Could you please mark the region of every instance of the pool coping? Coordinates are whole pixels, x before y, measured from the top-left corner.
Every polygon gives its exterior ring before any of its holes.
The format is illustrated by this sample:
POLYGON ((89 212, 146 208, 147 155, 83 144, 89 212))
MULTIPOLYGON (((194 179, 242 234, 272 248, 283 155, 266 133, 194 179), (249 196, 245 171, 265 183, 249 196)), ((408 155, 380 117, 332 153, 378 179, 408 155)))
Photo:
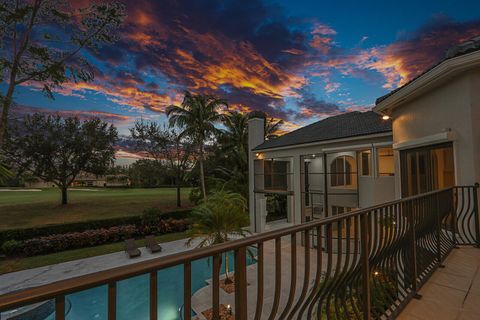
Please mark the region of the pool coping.
POLYGON ((89 274, 131 264, 160 258, 177 253, 194 250, 200 240, 193 240, 192 245, 186 247, 187 238, 173 241, 162 243, 162 251, 154 254, 150 253, 147 248, 143 247, 139 248, 141 252, 141 256, 137 258, 129 259, 123 251, 65 262, 41 267, 8 273, 0 275, 0 295, 23 290, 59 281, 89 274))

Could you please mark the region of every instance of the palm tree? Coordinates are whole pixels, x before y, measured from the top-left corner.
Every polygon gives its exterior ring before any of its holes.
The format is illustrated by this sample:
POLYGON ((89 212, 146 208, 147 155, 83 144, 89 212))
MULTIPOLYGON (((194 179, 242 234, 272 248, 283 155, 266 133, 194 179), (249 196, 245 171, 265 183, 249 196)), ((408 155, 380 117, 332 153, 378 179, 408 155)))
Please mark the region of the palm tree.
POLYGON ((248 176, 244 173, 248 171, 248 124, 249 116, 235 111, 226 114, 223 123, 225 128, 218 137, 219 148, 217 150, 217 162, 215 171, 220 173, 227 180, 225 187, 232 191, 239 192, 244 196, 248 196, 248 176))
POLYGON ((12 177, 13 175, 13 174, 1 161, 0 163, 0 183, 6 182, 8 178, 12 177))
POLYGON ((255 117, 264 119, 264 130, 265 138, 269 138, 277 135, 274 133, 276 133, 284 123, 285 122, 281 119, 277 120, 276 119, 272 117, 268 117, 267 113, 260 111, 256 110, 258 111, 253 111, 249 114, 249 118, 251 118, 255 117))
POLYGON ((204 170, 204 143, 214 134, 220 132, 214 125, 222 121, 223 117, 218 111, 219 108, 228 106, 226 101, 215 96, 211 95, 196 95, 186 91, 181 106, 171 105, 166 108, 166 114, 169 119, 170 126, 179 126, 183 131, 179 134, 182 136, 189 136, 194 140, 198 147, 199 155, 198 159, 200 167, 200 179, 203 198, 206 200, 206 194, 204 170))
POLYGON ((281 120, 277 120, 274 118, 266 118, 265 121, 265 128, 264 126, 265 138, 277 137, 276 133, 281 127, 284 123, 284 120, 280 119, 281 120))
MULTIPOLYGON (((236 237, 243 237, 250 233, 244 229, 249 223, 249 218, 247 213, 246 198, 237 193, 221 190, 210 195, 207 201, 205 201, 193 210, 191 216, 192 226, 188 232, 189 238, 186 245, 191 245, 193 240, 200 238, 201 240, 197 247, 198 248, 215 245, 229 241, 236 237)), ((228 251, 225 255, 225 265, 226 283, 231 283, 228 273, 228 251)))
POLYGON ((219 141, 222 145, 225 151, 231 151, 239 155, 248 154, 248 126, 249 114, 243 114, 237 111, 233 111, 226 114, 223 120, 223 122, 225 129, 220 136, 219 141))

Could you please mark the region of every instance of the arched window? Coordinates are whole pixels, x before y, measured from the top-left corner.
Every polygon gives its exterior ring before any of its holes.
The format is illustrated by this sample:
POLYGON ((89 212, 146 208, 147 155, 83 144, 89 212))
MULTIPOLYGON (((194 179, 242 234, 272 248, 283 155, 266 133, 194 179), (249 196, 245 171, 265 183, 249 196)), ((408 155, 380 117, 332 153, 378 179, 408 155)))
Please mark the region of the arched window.
POLYGON ((354 163, 354 158, 347 156, 341 156, 336 158, 332 161, 330 169, 331 175, 331 186, 335 187, 336 186, 352 186, 352 163, 354 163))

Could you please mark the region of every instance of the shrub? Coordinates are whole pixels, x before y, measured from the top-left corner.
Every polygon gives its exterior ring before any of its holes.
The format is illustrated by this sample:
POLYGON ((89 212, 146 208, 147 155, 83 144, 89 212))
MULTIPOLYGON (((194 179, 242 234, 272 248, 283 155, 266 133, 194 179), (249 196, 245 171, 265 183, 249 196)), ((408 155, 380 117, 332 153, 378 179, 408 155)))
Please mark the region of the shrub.
POLYGON ((109 243, 119 242, 125 239, 137 236, 142 236, 150 234, 165 234, 175 232, 182 232, 186 231, 188 227, 188 223, 186 219, 170 219, 166 220, 160 220, 157 224, 146 226, 138 227, 134 225, 117 226, 109 228, 104 228, 92 230, 39 237, 30 239, 23 242, 14 240, 10 240, 4 243, 1 250, 8 256, 22 254, 28 256, 32 256, 51 253, 80 248, 96 246, 109 243))
POLYGON ((8 256, 12 256, 21 254, 23 251, 24 245, 22 241, 13 240, 9 240, 9 241, 4 242, 1 247, 1 249, 2 253, 8 256))
POLYGON ((133 237, 137 232, 137 228, 133 225, 127 225, 125 226, 119 226, 106 229, 88 230, 87 231, 53 235, 26 240, 24 243, 24 248, 23 253, 28 256, 58 252, 66 250, 95 246, 108 243, 117 242, 127 238, 133 237))
MULTIPOLYGON (((0 244, 10 240, 24 240, 47 236, 54 234, 61 234, 77 232, 82 232, 88 230, 107 228, 126 225, 134 225, 138 227, 142 227, 142 216, 134 216, 130 217, 123 217, 86 221, 71 223, 52 225, 48 225, 34 228, 14 229, 0 231, 0 244)), ((184 219, 188 217, 191 211, 190 209, 186 209, 163 213, 160 210, 156 209, 159 220, 178 219, 184 219)))
POLYGON ((143 226, 148 226, 157 224, 160 221, 161 217, 161 210, 155 207, 151 207, 144 210, 141 218, 141 222, 143 226))

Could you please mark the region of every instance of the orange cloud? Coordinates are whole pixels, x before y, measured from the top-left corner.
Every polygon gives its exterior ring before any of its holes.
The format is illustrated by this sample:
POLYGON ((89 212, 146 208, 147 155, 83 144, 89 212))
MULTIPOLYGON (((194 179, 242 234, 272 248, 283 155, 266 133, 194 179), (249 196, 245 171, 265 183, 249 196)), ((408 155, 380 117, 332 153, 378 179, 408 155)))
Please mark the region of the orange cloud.
POLYGON ((121 122, 126 122, 132 119, 128 116, 106 112, 94 110, 59 110, 43 108, 27 106, 25 105, 16 105, 12 110, 14 114, 21 117, 29 114, 38 113, 48 114, 55 115, 59 115, 63 117, 77 117, 84 120, 84 119, 99 118, 105 121, 118 123, 121 122))
POLYGON ((255 94, 267 96, 276 99, 281 99, 286 96, 295 96, 295 90, 305 85, 306 81, 304 77, 288 72, 271 63, 258 53, 250 43, 233 41, 224 37, 198 33, 192 30, 185 30, 186 34, 194 46, 195 56, 191 53, 180 49, 176 50, 177 55, 176 63, 180 65, 182 70, 191 72, 186 76, 193 82, 194 89, 209 89, 216 90, 225 85, 229 85, 238 89, 247 90, 255 94), (200 61, 196 56, 208 57, 208 59, 200 61))

